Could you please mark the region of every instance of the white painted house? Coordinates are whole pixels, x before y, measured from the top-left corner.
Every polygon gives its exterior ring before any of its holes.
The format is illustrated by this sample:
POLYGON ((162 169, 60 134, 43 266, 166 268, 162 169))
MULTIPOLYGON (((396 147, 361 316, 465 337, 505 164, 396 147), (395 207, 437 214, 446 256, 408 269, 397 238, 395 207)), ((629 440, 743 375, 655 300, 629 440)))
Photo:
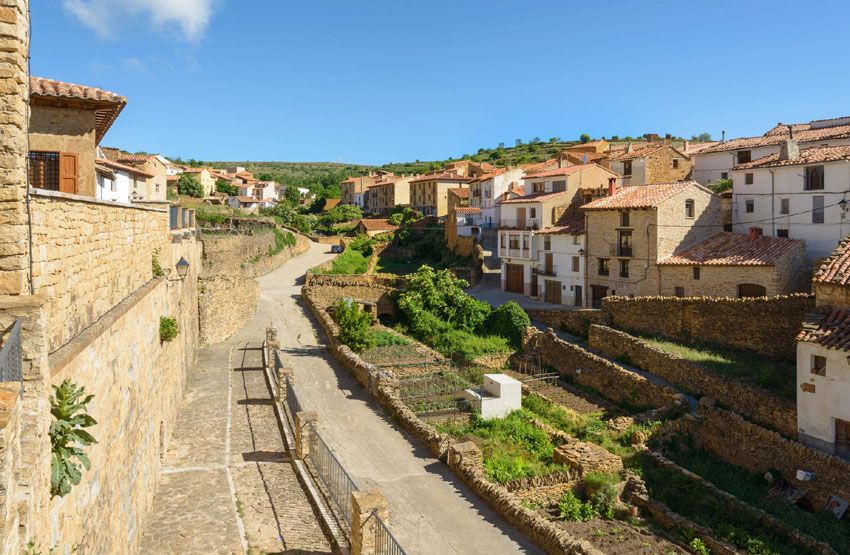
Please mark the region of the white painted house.
POLYGON ((131 166, 118 163, 102 158, 96 158, 95 162, 96 172, 96 198, 116 202, 127 203, 145 200, 147 193, 147 180, 153 178, 153 174, 148 173, 131 166))
POLYGON ((850 218, 847 213, 850 200, 850 146, 799 148, 797 142, 785 139, 779 152, 734 167, 731 172, 733 183, 732 224, 734 233, 746 233, 750 227, 761 227, 766 235, 805 240, 807 257, 811 260, 827 257, 850 231, 850 218))
POLYGON ((536 235, 536 243, 538 250, 536 272, 538 285, 539 299, 549 303, 579 307, 584 306, 585 259, 586 242, 585 220, 582 216, 568 222, 542 229, 536 235))
POLYGON ((850 117, 816 120, 803 124, 780 124, 761 136, 734 139, 717 143, 693 153, 693 180, 703 185, 723 179, 729 179, 734 166, 779 153, 780 148, 786 139, 795 139, 802 148, 821 146, 837 146, 850 145, 850 117))
POLYGON ((276 183, 272 181, 261 181, 257 182, 250 182, 241 184, 238 188, 238 195, 242 197, 252 197, 261 201, 277 201, 279 197, 276 183))
POLYGON ((519 184, 524 172, 522 168, 502 168, 486 173, 470 182, 469 186, 470 192, 469 207, 479 209, 479 226, 486 229, 494 227, 498 224, 498 201, 500 197, 519 184))

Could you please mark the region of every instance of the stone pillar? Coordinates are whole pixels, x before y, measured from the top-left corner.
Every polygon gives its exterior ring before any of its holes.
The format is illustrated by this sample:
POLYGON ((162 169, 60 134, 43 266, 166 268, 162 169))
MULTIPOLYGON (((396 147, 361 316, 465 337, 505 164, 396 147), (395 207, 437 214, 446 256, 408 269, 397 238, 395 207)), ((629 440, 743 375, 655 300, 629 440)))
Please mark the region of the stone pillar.
POLYGON ((318 420, 317 413, 312 411, 300 411, 295 416, 295 436, 296 458, 302 460, 306 458, 310 452, 310 442, 313 431, 313 427, 318 420))
POLYGON ((0 137, 4 138, 0 144, 0 245, 0 295, 17 295, 29 293, 29 234, 26 201, 27 175, 29 80, 27 61, 29 40, 28 33, 29 20, 28 9, 28 0, 0 0, 0 137))
POLYGON ((274 370, 277 372, 277 384, 278 382, 277 399, 278 402, 285 403, 287 398, 287 386, 286 388, 287 381, 294 386, 295 381, 295 377, 293 369, 285 367, 280 367, 274 370))
POLYGON ((375 535, 377 524, 375 515, 379 516, 385 524, 389 524, 389 508, 387 500, 379 490, 374 489, 369 491, 356 491, 352 493, 351 555, 372 555, 376 554, 375 535))

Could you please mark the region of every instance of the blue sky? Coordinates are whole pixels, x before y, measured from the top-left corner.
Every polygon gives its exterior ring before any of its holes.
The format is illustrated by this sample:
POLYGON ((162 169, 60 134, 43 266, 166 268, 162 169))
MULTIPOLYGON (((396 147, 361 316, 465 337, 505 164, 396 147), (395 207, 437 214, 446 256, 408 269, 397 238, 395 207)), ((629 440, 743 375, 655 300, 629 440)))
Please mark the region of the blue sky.
POLYGON ((336 161, 378 164, 393 161, 442 159, 521 138, 632 135, 654 132, 687 136, 704 131, 729 137, 760 134, 776 123, 850 115, 850 75, 846 41, 850 4, 845 1, 619 1, 593 2, 478 0, 347 0, 33 0, 32 73, 36 75, 106 88, 128 97, 129 104, 104 140, 104 145, 212 160, 336 161))

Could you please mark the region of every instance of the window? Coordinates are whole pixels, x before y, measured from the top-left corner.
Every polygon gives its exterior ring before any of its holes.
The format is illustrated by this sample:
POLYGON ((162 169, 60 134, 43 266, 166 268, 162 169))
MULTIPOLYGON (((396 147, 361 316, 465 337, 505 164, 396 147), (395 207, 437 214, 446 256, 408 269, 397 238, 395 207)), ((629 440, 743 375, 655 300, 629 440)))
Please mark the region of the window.
POLYGON ((512 249, 519 249, 519 236, 515 234, 511 234, 509 237, 509 248, 512 249))
POLYGON ((580 270, 580 258, 576 256, 572 256, 572 271, 575 272, 579 272, 580 270))
POLYGON ((689 199, 685 201, 685 218, 695 218, 695 200, 689 199))
POLYGON ((746 200, 745 203, 745 212, 748 213, 754 213, 754 200, 746 200))
POLYGON ((618 230, 618 256, 628 257, 632 256, 632 230, 618 230))
POLYGON ((610 264, 609 259, 605 258, 598 258, 598 275, 603 276, 608 276, 609 274, 610 264))
POLYGON ((522 238, 522 246, 523 250, 528 250, 529 248, 529 236, 527 235, 523 235, 522 238))
POLYGON ((573 237, 573 244, 575 245, 579 245, 580 243, 580 239, 578 234, 574 234, 573 237))
POLYGON ((685 295, 684 287, 678 286, 674 288, 674 295, 677 297, 684 297, 685 295))
POLYGON ((673 159, 672 162, 672 168, 674 169, 678 169, 679 167, 679 159, 673 159))
POLYGON ((629 278, 629 260, 625 259, 622 259, 619 261, 620 265, 620 277, 625 278, 629 278))
POLYGON ((631 176, 632 172, 632 161, 624 161, 623 164, 623 175, 626 176, 631 176))
POLYGON ((827 365, 826 357, 815 355, 811 356, 811 373, 817 375, 822 376, 826 376, 826 363, 827 365))
POLYGON ((754 184, 754 174, 752 173, 746 173, 745 176, 745 184, 750 185, 754 184))
POLYGON ((533 219, 536 218, 536 208, 533 208, 533 207, 529 209, 529 217, 533 219))
POLYGON ((824 223, 824 196, 812 196, 812 224, 820 224, 824 223))
POLYGON ((701 271, 700 267, 696 266, 698 267, 693 267, 693 279, 696 280, 700 280, 701 271))
POLYGON ((740 164, 747 163, 751 161, 751 150, 742 150, 737 152, 737 163, 740 164))
POLYGON ((722 172, 721 175, 721 179, 725 180, 728 179, 728 172, 722 172))
POLYGON ((544 182, 536 182, 534 183, 533 184, 533 192, 537 193, 542 192, 544 192, 544 182))
POLYGON ((789 199, 785 198, 781 199, 780 200, 780 214, 786 215, 789 214, 789 199))
POLYGON ((28 159, 29 182, 31 187, 40 189, 59 190, 60 160, 60 153, 56 152, 29 152, 28 159))
POLYGON ((630 225, 630 215, 628 211, 624 211, 620 212, 620 225, 624 227, 629 227, 630 225))
POLYGON ((551 237, 547 235, 545 236, 544 237, 544 245, 543 249, 547 251, 551 250, 551 237))
POLYGON ((556 181, 552 182, 552 191, 555 192, 566 191, 566 181, 556 181))
POLYGON ((776 232, 776 236, 782 238, 788 238, 789 236, 789 230, 787 229, 777 229, 776 232))
POLYGON ((824 187, 824 166, 811 166, 805 168, 805 177, 804 190, 822 190, 824 187))

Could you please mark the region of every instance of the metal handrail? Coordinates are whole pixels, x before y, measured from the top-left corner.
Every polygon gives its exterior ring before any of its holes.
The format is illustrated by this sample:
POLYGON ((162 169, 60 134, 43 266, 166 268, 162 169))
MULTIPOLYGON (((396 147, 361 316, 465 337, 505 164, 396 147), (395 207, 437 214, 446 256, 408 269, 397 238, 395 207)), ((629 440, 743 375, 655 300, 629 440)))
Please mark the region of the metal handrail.
POLYGON ((375 551, 376 555, 406 555, 404 551, 397 540, 377 513, 373 513, 375 520, 375 551))
POLYGON ((310 424, 310 446, 308 458, 312 463, 318 475, 340 515, 342 515, 345 526, 350 532, 352 523, 352 493, 359 490, 354 481, 342 466, 338 459, 318 432, 317 426, 310 424))
POLYGON ((9 382, 22 381, 22 372, 23 364, 21 343, 22 339, 21 331, 22 327, 22 321, 17 318, 7 332, 0 348, 0 382, 9 382))

